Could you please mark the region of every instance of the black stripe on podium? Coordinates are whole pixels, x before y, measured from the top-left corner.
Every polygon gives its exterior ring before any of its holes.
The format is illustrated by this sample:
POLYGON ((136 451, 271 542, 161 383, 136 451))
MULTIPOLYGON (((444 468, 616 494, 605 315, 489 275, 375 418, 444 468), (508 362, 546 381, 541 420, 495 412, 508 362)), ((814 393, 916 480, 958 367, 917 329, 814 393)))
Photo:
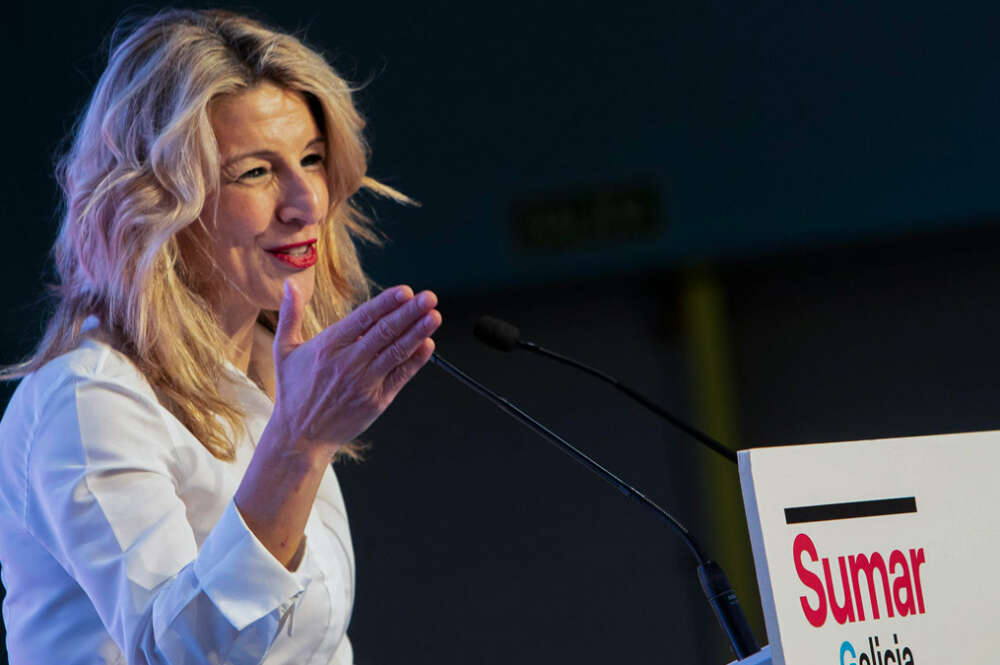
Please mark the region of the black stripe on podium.
POLYGON ((915 497, 905 497, 825 504, 784 508, 786 524, 792 524, 889 515, 911 513, 917 512, 915 497))

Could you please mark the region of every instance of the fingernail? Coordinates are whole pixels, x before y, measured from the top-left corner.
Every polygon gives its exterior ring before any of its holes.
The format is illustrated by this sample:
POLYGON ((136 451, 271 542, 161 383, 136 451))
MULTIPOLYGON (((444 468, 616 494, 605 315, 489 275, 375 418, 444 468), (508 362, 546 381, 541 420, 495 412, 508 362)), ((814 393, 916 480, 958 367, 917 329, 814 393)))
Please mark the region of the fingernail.
POLYGON ((395 298, 398 303, 403 303, 407 301, 409 297, 407 291, 406 287, 398 287, 395 294, 395 298))

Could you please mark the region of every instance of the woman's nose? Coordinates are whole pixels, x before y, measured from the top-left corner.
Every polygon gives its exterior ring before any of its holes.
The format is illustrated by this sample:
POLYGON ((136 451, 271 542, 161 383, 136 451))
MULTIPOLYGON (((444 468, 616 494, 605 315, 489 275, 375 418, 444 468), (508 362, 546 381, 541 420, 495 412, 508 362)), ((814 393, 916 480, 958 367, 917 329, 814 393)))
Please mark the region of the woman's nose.
POLYGON ((323 220, 327 212, 326 208, 328 199, 326 181, 324 177, 296 169, 286 175, 285 181, 282 186, 282 193, 277 212, 279 220, 286 223, 295 223, 303 225, 316 224, 323 220))

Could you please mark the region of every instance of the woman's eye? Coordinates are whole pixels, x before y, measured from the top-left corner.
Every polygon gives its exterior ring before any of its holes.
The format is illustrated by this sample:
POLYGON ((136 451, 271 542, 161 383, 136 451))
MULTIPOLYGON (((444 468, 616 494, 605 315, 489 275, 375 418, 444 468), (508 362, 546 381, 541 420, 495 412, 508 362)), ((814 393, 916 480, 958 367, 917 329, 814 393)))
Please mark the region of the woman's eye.
POLYGON ((323 156, 319 154, 310 154, 303 158, 301 162, 302 166, 310 166, 322 163, 324 160, 323 156))
POLYGON ((240 181, 241 180, 253 179, 262 177, 267 174, 267 169, 264 167, 256 167, 245 172, 239 176, 240 181))

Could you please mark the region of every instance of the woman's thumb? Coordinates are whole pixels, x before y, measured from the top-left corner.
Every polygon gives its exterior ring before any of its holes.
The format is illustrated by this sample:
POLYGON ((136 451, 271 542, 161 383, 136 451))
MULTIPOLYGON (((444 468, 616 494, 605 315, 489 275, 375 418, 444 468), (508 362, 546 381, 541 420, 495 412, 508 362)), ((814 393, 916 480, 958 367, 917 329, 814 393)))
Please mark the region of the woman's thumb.
POLYGON ((304 311, 304 306, 301 295, 290 279, 285 279, 283 297, 280 307, 274 341, 274 350, 276 358, 282 358, 303 342, 301 328, 304 311))

